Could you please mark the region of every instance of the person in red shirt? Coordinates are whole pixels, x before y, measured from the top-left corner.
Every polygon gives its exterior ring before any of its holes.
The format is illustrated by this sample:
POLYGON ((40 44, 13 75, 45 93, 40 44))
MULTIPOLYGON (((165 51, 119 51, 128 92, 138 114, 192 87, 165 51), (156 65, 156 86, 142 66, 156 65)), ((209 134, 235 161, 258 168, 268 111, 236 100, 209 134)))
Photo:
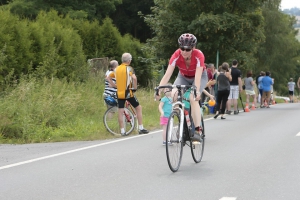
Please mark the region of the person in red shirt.
MULTIPOLYGON (((194 124, 196 128, 195 134, 199 134, 195 138, 200 136, 202 131, 201 122, 201 115, 199 101, 203 90, 206 86, 208 80, 206 68, 204 63, 205 57, 203 53, 198 49, 196 49, 197 38, 193 34, 187 33, 181 35, 178 39, 179 49, 176 50, 171 57, 167 70, 165 74, 161 80, 159 86, 166 85, 170 79, 174 71, 175 67, 178 67, 179 71, 178 75, 173 85, 195 85, 197 89, 197 95, 195 101, 192 92, 190 96, 190 101, 192 113, 191 113, 194 120, 194 124)), ((155 98, 159 99, 159 95, 155 98)))

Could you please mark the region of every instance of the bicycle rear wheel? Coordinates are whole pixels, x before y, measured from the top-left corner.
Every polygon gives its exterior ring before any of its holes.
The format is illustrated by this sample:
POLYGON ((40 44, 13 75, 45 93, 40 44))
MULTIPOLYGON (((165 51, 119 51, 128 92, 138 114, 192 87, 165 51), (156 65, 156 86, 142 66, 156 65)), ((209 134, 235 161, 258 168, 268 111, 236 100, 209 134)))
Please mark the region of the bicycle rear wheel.
POLYGON ((193 159, 196 162, 194 163, 199 163, 202 159, 204 150, 205 138, 203 136, 205 132, 203 131, 205 131, 204 126, 203 115, 201 118, 202 131, 201 140, 199 141, 192 141, 191 139, 190 144, 191 152, 193 159))
POLYGON ((173 111, 170 115, 168 125, 167 123, 166 136, 167 140, 166 145, 166 152, 168 164, 172 172, 176 172, 179 168, 181 162, 183 149, 183 144, 180 140, 179 142, 180 133, 179 126, 180 128, 180 123, 181 123, 179 114, 177 112, 173 111))
MULTIPOLYGON (((118 108, 116 107, 110 107, 105 113, 103 117, 103 121, 106 128, 110 133, 117 136, 121 136, 120 128, 118 120, 118 108)), ((122 118, 124 126, 125 131, 125 135, 129 135, 134 129, 135 124, 135 120, 134 116, 131 111, 126 108, 124 108, 124 112, 122 116, 122 118)))

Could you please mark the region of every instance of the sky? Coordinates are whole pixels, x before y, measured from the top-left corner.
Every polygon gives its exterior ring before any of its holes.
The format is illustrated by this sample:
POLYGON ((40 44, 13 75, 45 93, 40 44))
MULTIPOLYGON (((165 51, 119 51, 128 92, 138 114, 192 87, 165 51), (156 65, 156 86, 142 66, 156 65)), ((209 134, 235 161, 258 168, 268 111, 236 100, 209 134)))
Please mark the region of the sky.
POLYGON ((300 9, 300 0, 281 0, 281 8, 282 10, 286 9, 290 9, 291 8, 296 7, 300 9))

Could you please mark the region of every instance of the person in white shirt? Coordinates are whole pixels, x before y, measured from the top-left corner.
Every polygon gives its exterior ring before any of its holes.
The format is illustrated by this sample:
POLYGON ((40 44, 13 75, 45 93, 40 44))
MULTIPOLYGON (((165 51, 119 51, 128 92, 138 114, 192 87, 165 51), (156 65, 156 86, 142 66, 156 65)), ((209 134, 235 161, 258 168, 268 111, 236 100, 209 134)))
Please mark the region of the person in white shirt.
POLYGON ((290 82, 289 80, 288 85, 289 93, 290 103, 293 103, 294 101, 293 97, 294 97, 295 82, 293 82, 293 78, 290 78, 290 82))

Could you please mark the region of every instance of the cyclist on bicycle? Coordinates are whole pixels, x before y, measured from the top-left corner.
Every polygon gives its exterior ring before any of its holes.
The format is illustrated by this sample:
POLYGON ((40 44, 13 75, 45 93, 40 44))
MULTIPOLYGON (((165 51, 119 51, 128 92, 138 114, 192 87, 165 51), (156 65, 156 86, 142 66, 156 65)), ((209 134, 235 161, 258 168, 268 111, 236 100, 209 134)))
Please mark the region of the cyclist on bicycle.
MULTIPOLYGON (((205 65, 204 63, 205 59, 204 54, 200 50, 195 48, 196 47, 197 39, 194 35, 189 33, 186 33, 181 35, 178 39, 179 49, 176 50, 171 57, 167 70, 161 81, 159 85, 161 86, 167 84, 173 73, 176 66, 180 69, 177 77, 173 85, 195 85, 197 89, 197 95, 194 101, 194 95, 195 94, 191 93, 190 98, 191 110, 191 114, 193 118, 195 127, 195 134, 199 134, 193 138, 198 138, 202 132, 201 121, 201 114, 199 102, 202 92, 208 81, 208 78, 205 65)), ((176 91, 172 91, 173 95, 174 95, 176 91)), ((155 98, 160 99, 160 97, 158 96, 155 98)))
POLYGON ((116 87, 117 89, 118 107, 118 115, 119 115, 118 119, 121 130, 121 134, 125 136, 125 131, 123 122, 122 118, 124 111, 124 107, 126 99, 136 110, 139 127, 139 134, 146 134, 150 132, 143 127, 142 120, 142 108, 137 99, 133 93, 132 88, 137 89, 137 78, 135 74, 134 70, 130 65, 132 58, 131 54, 129 53, 124 53, 122 56, 122 64, 117 67, 114 71, 114 73, 111 73, 107 78, 112 87, 116 87), (116 79, 117 84, 113 83, 112 78, 116 79))

